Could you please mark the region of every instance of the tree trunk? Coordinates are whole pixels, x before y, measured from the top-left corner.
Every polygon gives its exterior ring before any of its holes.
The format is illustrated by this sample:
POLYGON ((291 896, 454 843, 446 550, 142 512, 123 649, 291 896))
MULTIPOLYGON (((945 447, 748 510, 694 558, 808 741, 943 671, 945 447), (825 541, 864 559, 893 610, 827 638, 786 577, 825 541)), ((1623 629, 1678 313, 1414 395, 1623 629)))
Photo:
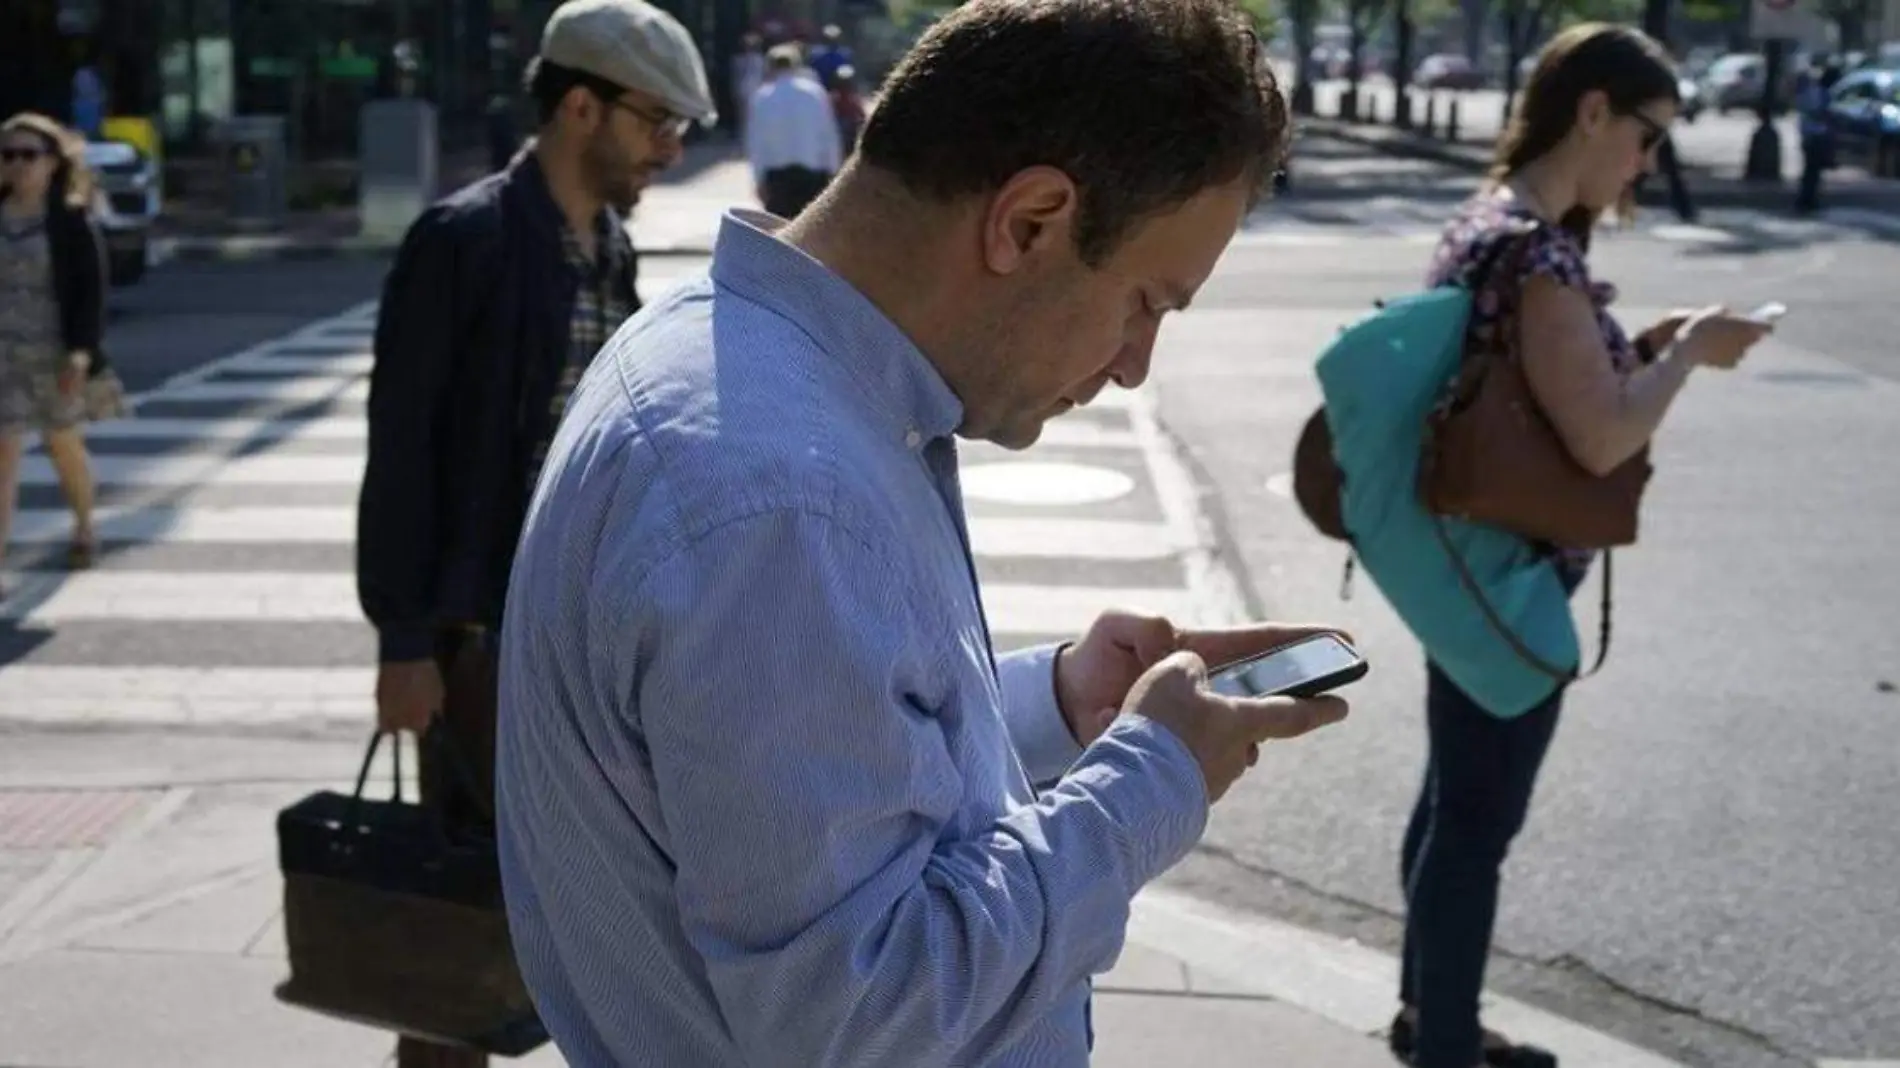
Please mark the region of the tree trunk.
POLYGON ((1484 52, 1485 32, 1490 11, 1491 0, 1460 0, 1460 8, 1463 20, 1466 58, 1476 67, 1481 63, 1484 52))
POLYGON ((1347 66, 1348 86, 1340 106, 1340 118, 1350 121, 1358 121, 1362 75, 1361 57, 1365 36, 1363 0, 1357 0, 1348 8, 1348 61, 1347 66))
POLYGON ((1410 13, 1410 0, 1397 0, 1395 34, 1395 65, 1390 74, 1394 92, 1394 125, 1401 129, 1409 129, 1412 125, 1410 101, 1410 85, 1413 66, 1413 41, 1414 29, 1410 13))
POLYGON ((1288 7, 1295 53, 1295 86, 1291 102, 1295 115, 1310 116, 1315 113, 1314 77, 1312 54, 1315 45, 1316 27, 1319 11, 1318 0, 1293 0, 1288 7))

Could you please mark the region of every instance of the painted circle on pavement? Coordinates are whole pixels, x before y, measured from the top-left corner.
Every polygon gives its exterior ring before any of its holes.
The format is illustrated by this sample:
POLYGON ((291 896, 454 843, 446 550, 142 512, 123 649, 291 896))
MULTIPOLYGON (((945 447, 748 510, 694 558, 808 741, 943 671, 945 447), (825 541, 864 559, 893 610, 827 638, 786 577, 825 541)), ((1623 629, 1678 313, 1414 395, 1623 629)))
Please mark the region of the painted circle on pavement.
POLYGON ((974 465, 963 469, 960 478, 965 497, 999 503, 1027 505, 1037 504, 1078 505, 1103 502, 1125 496, 1135 488, 1134 480, 1121 472, 1105 468, 1069 463, 1025 461, 974 465))

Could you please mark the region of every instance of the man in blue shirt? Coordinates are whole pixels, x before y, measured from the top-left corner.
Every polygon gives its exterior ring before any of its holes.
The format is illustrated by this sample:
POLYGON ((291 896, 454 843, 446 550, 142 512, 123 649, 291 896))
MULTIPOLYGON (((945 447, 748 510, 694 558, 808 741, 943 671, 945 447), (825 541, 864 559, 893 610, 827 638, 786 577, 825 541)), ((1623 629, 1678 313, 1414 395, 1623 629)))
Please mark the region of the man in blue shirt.
POLYGON ((933 27, 891 76, 854 159, 798 221, 739 211, 723 220, 709 277, 681 286, 623 326, 581 381, 545 461, 505 602, 497 779, 498 834, 511 931, 539 1012, 571 1065, 1083 1066, 1090 1056, 1089 982, 1119 956, 1132 896, 1190 850, 1216 801, 1270 738, 1290 738, 1344 716, 1340 700, 1231 700, 1205 689, 1204 666, 1261 651, 1311 628, 1181 632, 1168 620, 1109 612, 1077 643, 993 656, 959 491, 956 436, 1027 447, 1049 417, 1146 378, 1156 328, 1204 282, 1285 151, 1285 105, 1242 15, 1225 0, 973 0, 933 27))

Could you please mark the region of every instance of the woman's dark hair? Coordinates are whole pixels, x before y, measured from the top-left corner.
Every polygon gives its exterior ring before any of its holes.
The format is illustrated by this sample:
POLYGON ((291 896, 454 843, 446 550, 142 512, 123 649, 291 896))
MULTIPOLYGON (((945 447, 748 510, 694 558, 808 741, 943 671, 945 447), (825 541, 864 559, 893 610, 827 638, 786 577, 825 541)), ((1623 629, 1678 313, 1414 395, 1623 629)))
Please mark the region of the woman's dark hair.
POLYGON ((857 148, 863 163, 895 176, 915 194, 942 201, 991 193, 1025 168, 1044 164, 1067 174, 1078 187, 1077 254, 1086 264, 1099 265, 1138 223, 1212 188, 1246 177, 1261 195, 1285 154, 1289 126, 1284 99, 1245 16, 1230 0, 970 0, 930 28, 887 78, 857 148))
MULTIPOLYGON (((1604 93, 1613 112, 1624 115, 1635 114, 1641 107, 1660 101, 1681 102, 1677 74, 1666 50, 1652 38, 1631 27, 1601 23, 1585 23, 1568 28, 1551 39, 1542 50, 1513 110, 1512 119, 1500 136, 1488 178, 1499 183, 1556 148, 1571 131, 1583 96, 1596 91, 1604 93)), ((1579 206, 1566 213, 1560 224, 1587 248, 1595 220, 1592 210, 1579 206)), ((1633 195, 1627 195, 1618 210, 1627 217, 1633 210, 1633 195)))
MULTIPOLYGON (((21 112, 10 117, 0 124, 0 135, 25 132, 37 135, 46 151, 51 152, 57 161, 55 172, 48 188, 48 204, 59 203, 73 210, 90 211, 94 190, 92 176, 85 160, 85 138, 47 115, 31 112, 21 112)), ((0 188, 0 195, 8 190, 0 188)))

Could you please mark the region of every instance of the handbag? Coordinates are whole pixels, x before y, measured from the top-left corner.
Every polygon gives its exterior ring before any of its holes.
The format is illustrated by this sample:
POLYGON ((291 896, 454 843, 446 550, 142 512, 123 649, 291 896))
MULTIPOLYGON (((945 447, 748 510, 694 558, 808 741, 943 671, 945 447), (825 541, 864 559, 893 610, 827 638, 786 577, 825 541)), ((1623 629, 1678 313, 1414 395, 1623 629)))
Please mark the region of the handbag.
POLYGON ((1581 549, 1606 549, 1635 543, 1642 497, 1653 472, 1647 446, 1606 475, 1597 476, 1576 461, 1532 393, 1518 350, 1522 265, 1542 226, 1534 226, 1508 237, 1509 248, 1476 287, 1488 287, 1506 313, 1493 336, 1468 333, 1463 365, 1428 419, 1420 475, 1421 499, 1431 514, 1502 527, 1539 543, 1581 549))
MULTIPOLYGON (((352 794, 323 791, 306 797, 278 813, 277 830, 284 889, 284 922, 291 975, 275 989, 277 998, 290 1005, 436 1043, 513 1057, 529 1052, 549 1040, 517 968, 506 922, 493 829, 457 827, 431 806, 404 801, 399 741, 392 742, 395 786, 392 800, 367 799, 365 785, 383 733, 373 734, 352 794)), ((436 746, 460 779, 473 777, 448 730, 438 725, 419 744, 436 746)))
POLYGON ((106 367, 88 377, 83 387, 83 407, 86 421, 99 422, 133 415, 134 410, 128 399, 121 379, 113 369, 106 367))

